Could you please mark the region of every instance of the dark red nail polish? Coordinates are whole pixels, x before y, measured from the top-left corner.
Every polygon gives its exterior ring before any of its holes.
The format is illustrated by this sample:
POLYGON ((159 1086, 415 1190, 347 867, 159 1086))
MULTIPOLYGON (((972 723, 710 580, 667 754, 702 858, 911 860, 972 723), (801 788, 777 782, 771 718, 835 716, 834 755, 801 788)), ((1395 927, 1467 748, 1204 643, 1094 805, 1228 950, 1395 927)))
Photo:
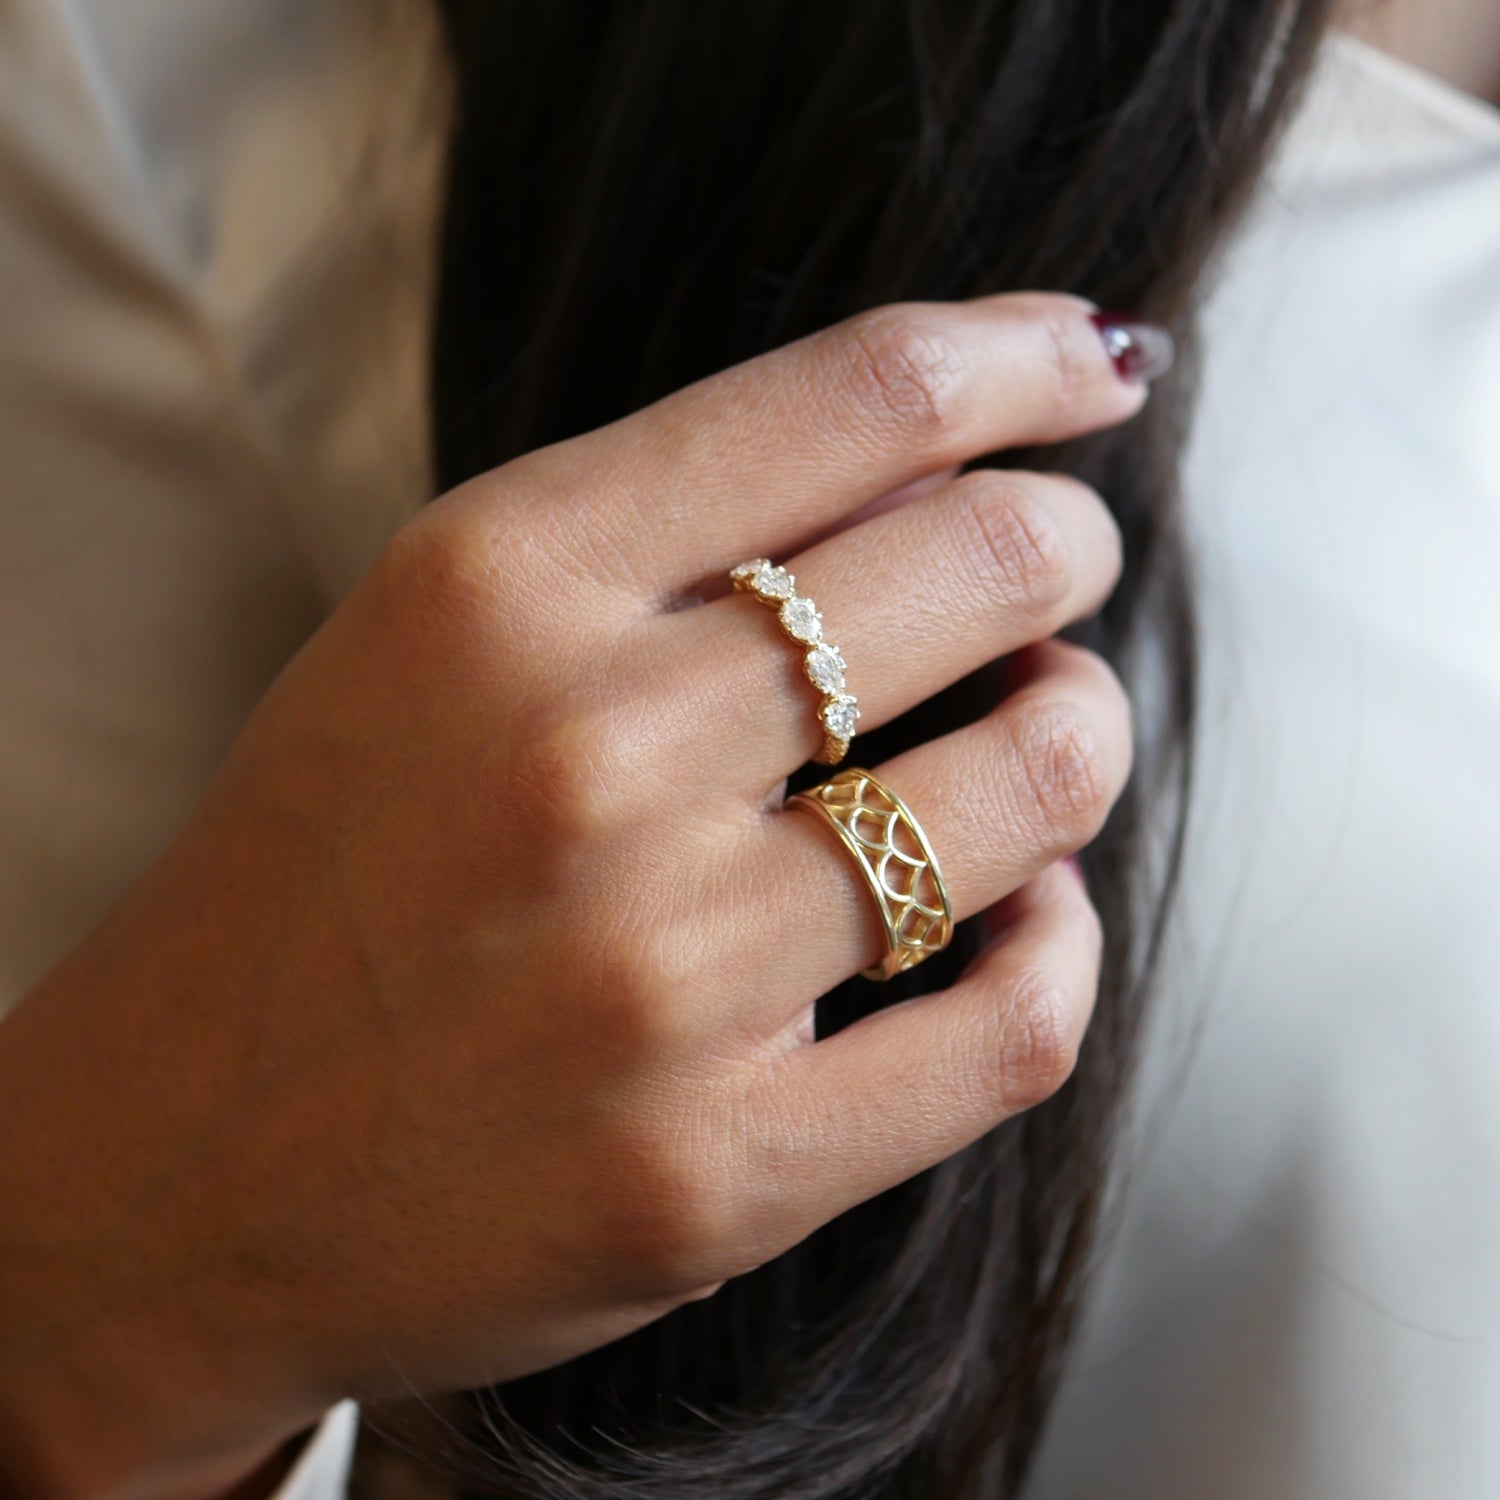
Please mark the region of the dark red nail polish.
POLYGON ((1090 316, 1101 337, 1121 379, 1132 384, 1146 384, 1166 373, 1172 366, 1175 348, 1171 334, 1164 328, 1128 314, 1101 309, 1090 316))

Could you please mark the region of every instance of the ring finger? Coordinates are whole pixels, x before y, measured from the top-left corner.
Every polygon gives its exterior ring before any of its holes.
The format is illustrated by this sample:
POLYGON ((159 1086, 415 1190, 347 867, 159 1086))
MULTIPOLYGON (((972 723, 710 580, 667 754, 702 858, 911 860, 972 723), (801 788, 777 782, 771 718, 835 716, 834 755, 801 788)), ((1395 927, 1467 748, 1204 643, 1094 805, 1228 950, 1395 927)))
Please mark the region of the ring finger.
MULTIPOLYGON (((923 826, 948 886, 955 921, 998 901, 1097 834, 1128 777, 1133 756, 1130 707, 1116 675, 1095 653, 1055 640, 1029 647, 1023 662, 1027 682, 982 719, 872 768, 906 801, 923 826)), ((763 996, 782 996, 759 1020, 773 1032, 796 1018, 817 995, 880 958, 885 943, 871 892, 838 838, 807 814, 789 807, 764 815, 757 844, 742 854, 745 883, 756 892, 757 930, 768 937, 754 964, 763 996), (802 935, 795 946, 776 939, 790 930, 802 935)))

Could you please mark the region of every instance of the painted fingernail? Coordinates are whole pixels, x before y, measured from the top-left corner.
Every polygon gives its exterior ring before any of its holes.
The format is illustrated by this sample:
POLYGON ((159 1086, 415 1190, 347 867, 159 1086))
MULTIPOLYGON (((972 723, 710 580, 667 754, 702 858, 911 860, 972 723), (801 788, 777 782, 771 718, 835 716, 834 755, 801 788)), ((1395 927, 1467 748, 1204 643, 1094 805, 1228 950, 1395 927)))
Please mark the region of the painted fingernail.
POLYGON ((1165 374, 1172 366, 1175 350, 1173 338, 1165 328, 1124 313, 1102 309, 1089 315, 1101 337, 1121 379, 1132 384, 1146 384, 1165 374))

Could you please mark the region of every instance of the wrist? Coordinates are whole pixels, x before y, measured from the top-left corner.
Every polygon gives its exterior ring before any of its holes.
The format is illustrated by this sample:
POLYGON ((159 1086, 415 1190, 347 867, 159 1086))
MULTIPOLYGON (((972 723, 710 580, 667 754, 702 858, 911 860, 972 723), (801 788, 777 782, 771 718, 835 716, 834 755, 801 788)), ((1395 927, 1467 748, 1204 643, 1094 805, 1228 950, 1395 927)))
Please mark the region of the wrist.
POLYGON ((108 1298, 93 1300, 89 1290, 72 1305, 91 1309, 75 1322, 54 1281, 17 1274, 19 1255, 0 1253, 0 1496, 13 1500, 259 1500, 275 1491, 321 1413, 295 1404, 238 1398, 218 1384, 201 1362, 189 1362, 166 1324, 135 1313, 122 1314, 108 1298))
POLYGON ((230 1252, 179 1253, 186 1242, 212 1247, 212 1235, 188 1235, 181 1210, 155 1190, 166 1157, 150 1142, 137 1140, 129 1110, 106 1105, 109 1089, 86 1063, 90 1016, 76 1013, 77 994, 44 985, 0 1023, 0 1496, 22 1500, 248 1500, 273 1491, 306 1434, 336 1397, 292 1389, 256 1309, 257 1297, 235 1293, 230 1252))
POLYGON ((128 1454, 139 1451, 134 1440, 124 1449, 95 1441, 101 1435, 87 1426, 74 1427, 60 1438, 20 1422, 10 1413, 0 1413, 0 1492, 9 1500, 265 1500, 282 1484, 312 1434, 308 1428, 286 1439, 198 1455, 178 1455, 164 1459, 134 1461, 128 1454))
POLYGON ((0 1252, 0 1495, 6 1500, 261 1500, 275 1491, 323 1413, 314 1403, 236 1393, 196 1351, 185 1348, 168 1321, 122 1310, 110 1298, 76 1297, 71 1306, 89 1308, 85 1316, 73 1318, 55 1280, 16 1275, 20 1256, 0 1252))

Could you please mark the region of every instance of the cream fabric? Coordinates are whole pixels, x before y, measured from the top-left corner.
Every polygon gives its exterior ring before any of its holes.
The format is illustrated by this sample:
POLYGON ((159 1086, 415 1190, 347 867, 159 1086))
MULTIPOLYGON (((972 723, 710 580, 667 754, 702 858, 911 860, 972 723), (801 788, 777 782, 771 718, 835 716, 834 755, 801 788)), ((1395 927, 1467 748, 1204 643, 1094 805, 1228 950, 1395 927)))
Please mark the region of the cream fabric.
MULTIPOLYGON (((0 852, 0 1015, 84 934, 187 819, 223 751, 278 669, 430 491, 424 397, 444 85, 433 12, 424 0, 0 0, 0 852)), ((330 1500, 343 1491, 357 1413, 349 1401, 331 1411, 277 1500, 330 1500)))
MULTIPOLYGON (((1500 1195, 1500 589, 1500 116, 1351 44, 1338 44, 1211 308, 1207 394, 1190 467, 1208 627, 1204 770, 1185 917, 1146 1082, 1136 1190, 1036 1485, 1043 1497, 1462 1497, 1500 1494, 1500 1195)), ((428 493, 423 389, 443 88, 426 0, 0 0, 0 1012, 72 945, 183 823, 228 742, 273 674, 428 493)), ((358 1411, 344 1401, 324 1419, 277 1500, 334 1500, 344 1492, 358 1411)))
POLYGON ((32 985, 185 821, 216 762, 272 676, 428 492, 423 388, 438 135, 429 124, 443 97, 424 0, 374 7, 351 0, 218 0, 202 7, 165 0, 2 0, 0 15, 0 786, 0 1011, 32 985))
POLYGON ((1351 41, 1329 50, 1314 92, 1227 267, 1208 313, 1206 391, 1188 468, 1189 507, 1201 559, 1206 640, 1202 771, 1183 913, 1139 1100, 1136 1150, 1123 1216, 1031 1493, 1038 1500, 1483 1500, 1500 1495, 1500 113, 1351 41))

